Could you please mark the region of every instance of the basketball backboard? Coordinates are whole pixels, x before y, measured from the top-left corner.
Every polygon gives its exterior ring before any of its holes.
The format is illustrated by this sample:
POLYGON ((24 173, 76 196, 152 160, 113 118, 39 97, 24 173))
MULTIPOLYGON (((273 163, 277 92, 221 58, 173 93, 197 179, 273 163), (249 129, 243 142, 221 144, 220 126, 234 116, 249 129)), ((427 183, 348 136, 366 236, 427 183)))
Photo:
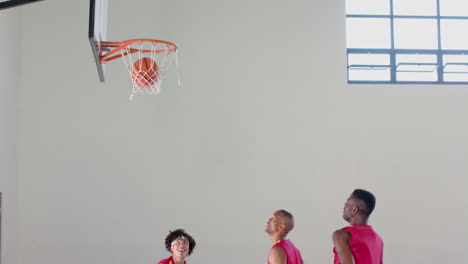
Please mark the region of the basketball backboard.
POLYGON ((136 93, 149 94, 158 94, 166 72, 173 57, 177 57, 177 47, 174 43, 167 41, 154 39, 142 38, 119 41, 109 41, 106 34, 107 26, 108 0, 90 0, 89 27, 89 32, 88 37, 96 65, 100 81, 104 83, 104 65, 108 62, 117 59, 122 59, 127 69, 132 81, 132 92, 130 101, 136 93))
POLYGON ((104 64, 101 64, 101 58, 103 51, 102 46, 102 42, 107 40, 106 29, 107 31, 107 18, 108 0, 90 0, 89 28, 89 32, 88 36, 90 43, 93 55, 95 60, 100 81, 104 83, 104 64))
POLYGON ((41 0, 0 0, 0 10, 3 9, 10 8, 22 5, 27 4, 34 2, 43 1, 41 0))

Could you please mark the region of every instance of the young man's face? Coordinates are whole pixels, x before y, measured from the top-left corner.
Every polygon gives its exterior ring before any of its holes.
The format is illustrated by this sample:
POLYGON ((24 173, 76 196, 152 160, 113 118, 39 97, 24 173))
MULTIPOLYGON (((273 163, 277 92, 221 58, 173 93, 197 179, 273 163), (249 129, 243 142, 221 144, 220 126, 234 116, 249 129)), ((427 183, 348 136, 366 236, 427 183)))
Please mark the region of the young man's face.
POLYGON ((346 221, 350 222, 352 214, 353 209, 355 208, 355 204, 356 202, 354 198, 355 197, 350 196, 347 200, 344 205, 343 212, 343 217, 346 221))
POLYGON ((178 238, 171 243, 171 252, 175 255, 184 256, 182 257, 188 256, 189 250, 189 244, 188 240, 182 237, 178 238))

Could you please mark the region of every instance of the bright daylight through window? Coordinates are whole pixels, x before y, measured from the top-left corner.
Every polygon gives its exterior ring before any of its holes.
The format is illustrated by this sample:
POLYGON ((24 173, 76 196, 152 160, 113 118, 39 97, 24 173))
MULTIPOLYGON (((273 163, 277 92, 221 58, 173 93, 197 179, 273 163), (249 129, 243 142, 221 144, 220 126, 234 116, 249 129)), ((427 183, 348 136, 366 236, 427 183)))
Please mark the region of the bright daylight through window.
POLYGON ((346 0, 346 23, 348 83, 393 83, 438 84, 468 84, 468 0, 346 0))

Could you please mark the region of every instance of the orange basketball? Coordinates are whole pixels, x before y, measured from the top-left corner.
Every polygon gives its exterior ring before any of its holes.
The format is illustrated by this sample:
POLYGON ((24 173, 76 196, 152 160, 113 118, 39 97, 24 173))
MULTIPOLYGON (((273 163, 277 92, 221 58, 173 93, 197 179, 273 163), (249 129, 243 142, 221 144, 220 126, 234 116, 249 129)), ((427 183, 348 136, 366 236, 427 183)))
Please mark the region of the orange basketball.
POLYGON ((133 65, 132 78, 136 85, 140 87, 151 87, 154 83, 158 81, 159 75, 159 70, 158 66, 155 61, 148 57, 144 57, 137 60, 133 65))

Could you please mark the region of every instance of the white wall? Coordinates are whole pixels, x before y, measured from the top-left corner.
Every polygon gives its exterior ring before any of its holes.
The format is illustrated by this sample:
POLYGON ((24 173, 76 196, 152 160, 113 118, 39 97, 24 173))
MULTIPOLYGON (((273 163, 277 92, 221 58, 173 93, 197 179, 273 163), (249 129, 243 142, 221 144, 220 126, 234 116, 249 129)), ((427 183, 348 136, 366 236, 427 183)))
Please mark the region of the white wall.
POLYGON ((17 166, 18 160, 17 145, 18 137, 17 121, 18 113, 18 92, 20 85, 20 66, 19 62, 20 52, 18 45, 20 42, 20 10, 12 9, 0 10, 0 190, 3 194, 2 211, 2 238, 1 264, 5 263, 12 264, 17 263, 16 255, 17 233, 17 206, 18 170, 17 166))
POLYGON ((197 239, 198 244, 190 263, 264 263, 271 243, 263 230, 266 221, 274 210, 284 208, 296 215, 296 227, 290 236, 302 252, 306 263, 332 263, 331 233, 346 224, 341 218, 342 204, 354 188, 361 187, 375 192, 378 204, 370 221, 385 239, 385 263, 456 263, 467 258, 468 199, 464 194, 468 169, 467 107, 468 91, 467 86, 408 86, 346 85, 344 1, 222 1, 218 0, 174 1, 110 1, 108 36, 113 41, 141 37, 173 41, 180 45, 179 60, 182 86, 178 88, 174 63, 158 97, 137 97, 128 102, 130 83, 121 60, 106 65, 106 84, 99 84, 87 37, 88 2, 49 0, 26 9, 23 17, 22 70, 25 76, 21 92, 19 206, 20 223, 19 264, 152 263, 166 256, 162 242, 169 229, 183 227, 197 239))

